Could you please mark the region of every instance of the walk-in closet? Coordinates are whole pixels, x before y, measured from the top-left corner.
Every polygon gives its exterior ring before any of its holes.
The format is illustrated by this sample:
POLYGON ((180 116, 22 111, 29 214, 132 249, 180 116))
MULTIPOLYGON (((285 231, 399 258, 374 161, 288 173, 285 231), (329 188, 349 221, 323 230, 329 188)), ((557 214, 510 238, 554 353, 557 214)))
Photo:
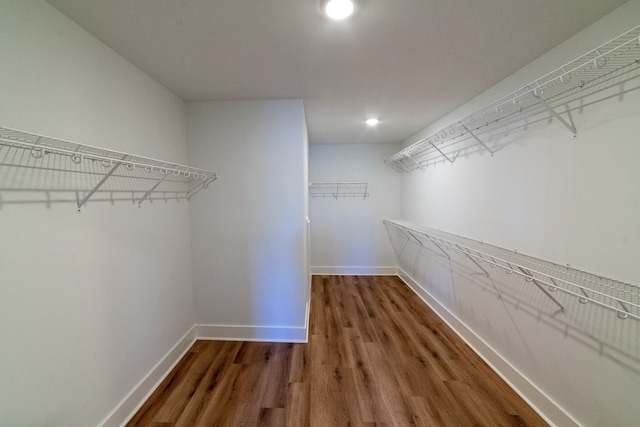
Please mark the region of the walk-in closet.
POLYGON ((458 2, 373 0, 186 1, 156 0, 0 0, 0 397, 0 426, 333 426, 348 425, 491 426, 636 426, 640 414, 640 0, 564 0, 458 2))

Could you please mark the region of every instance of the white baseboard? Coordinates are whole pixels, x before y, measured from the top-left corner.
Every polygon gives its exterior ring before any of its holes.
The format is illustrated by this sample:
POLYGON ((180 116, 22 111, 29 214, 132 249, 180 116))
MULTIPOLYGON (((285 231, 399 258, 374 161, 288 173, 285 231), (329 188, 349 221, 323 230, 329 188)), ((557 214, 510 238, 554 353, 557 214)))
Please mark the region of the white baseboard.
POLYGON ((572 416, 565 411, 517 369, 512 365, 470 328, 436 299, 408 274, 399 268, 398 275, 448 326, 506 382, 548 423, 553 426, 574 427, 580 425, 572 416))
POLYGON ((311 271, 312 275, 345 275, 368 276, 394 276, 398 275, 398 267, 392 266, 385 267, 369 266, 312 266, 311 271))
POLYGON ((196 340, 195 327, 192 327, 178 342, 151 370, 115 408, 103 421, 100 425, 104 427, 117 426, 123 426, 139 409, 191 347, 196 340))
POLYGON ((281 326, 217 325, 204 325, 200 324, 195 326, 198 339, 211 340, 240 341, 269 342, 307 343, 307 325, 298 327, 281 326))
MULTIPOLYGON (((181 359, 196 339, 213 340, 308 343, 310 304, 307 302, 305 326, 296 327, 219 325, 194 325, 178 342, 134 388, 106 418, 100 425, 104 427, 122 426, 134 415, 181 359)), ((396 267, 375 267, 375 269, 384 269, 385 273, 359 273, 347 272, 341 269, 366 268, 370 267, 317 267, 321 269, 329 268, 336 269, 331 272, 316 272, 312 270, 313 274, 350 275, 397 275, 464 341, 536 411, 550 424, 556 426, 579 426, 578 422, 574 419, 505 359, 470 328, 433 297, 409 275, 396 267)))
POLYGON ((229 325, 194 325, 178 342, 151 370, 99 425, 103 427, 123 426, 130 420, 182 358, 197 339, 209 340, 254 341, 304 343, 308 343, 308 338, 310 310, 310 301, 306 302, 305 325, 300 327, 241 326, 229 325))

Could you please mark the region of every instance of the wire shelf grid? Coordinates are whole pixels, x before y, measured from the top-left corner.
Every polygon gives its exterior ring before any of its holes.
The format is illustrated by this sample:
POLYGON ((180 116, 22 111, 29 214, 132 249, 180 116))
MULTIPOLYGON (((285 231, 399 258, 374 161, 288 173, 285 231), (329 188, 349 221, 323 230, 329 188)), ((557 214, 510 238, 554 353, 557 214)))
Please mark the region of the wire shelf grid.
POLYGON ((460 152, 471 147, 478 146, 493 155, 494 151, 486 143, 492 133, 503 128, 507 134, 510 126, 525 127, 532 123, 554 117, 577 135, 577 130, 570 117, 565 117, 557 111, 559 107, 588 94, 606 84, 614 84, 624 76, 640 69, 640 25, 536 80, 518 89, 462 119, 443 128, 407 147, 385 160, 385 164, 400 172, 411 172, 417 169, 423 170, 429 164, 442 160, 453 163, 460 152))
POLYGON ((153 200, 152 195, 182 199, 188 199, 199 191, 207 187, 220 176, 217 173, 194 167, 53 138, 4 127, 0 127, 0 192, 75 192, 83 195, 76 200, 79 209, 96 193, 130 193, 139 205, 146 200, 153 200))
POLYGON ((368 189, 368 183, 357 182, 318 182, 309 184, 309 196, 312 198, 333 198, 337 199, 342 198, 362 198, 364 199, 369 196, 368 189))
POLYGON ((428 243, 432 244, 449 257, 452 252, 464 255, 487 277, 491 276, 491 270, 497 268, 504 270, 508 274, 515 274, 522 277, 524 281, 535 285, 559 307, 559 311, 564 313, 566 308, 552 295, 558 291, 576 297, 581 304, 591 303, 615 312, 620 319, 633 318, 640 321, 640 286, 634 285, 543 260, 493 245, 446 232, 432 229, 403 221, 391 220, 382 220, 390 235, 393 229, 421 244, 428 243))

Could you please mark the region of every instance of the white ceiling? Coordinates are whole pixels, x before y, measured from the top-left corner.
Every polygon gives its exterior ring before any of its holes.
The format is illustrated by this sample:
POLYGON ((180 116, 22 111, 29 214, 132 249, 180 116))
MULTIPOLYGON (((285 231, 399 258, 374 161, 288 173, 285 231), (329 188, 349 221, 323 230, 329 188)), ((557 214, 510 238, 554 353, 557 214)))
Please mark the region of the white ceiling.
POLYGON ((358 13, 347 21, 332 22, 320 14, 318 0, 47 0, 54 6, 185 101, 303 98, 311 143, 380 143, 401 141, 493 85, 622 4, 624 0, 361 0, 358 13), (363 121, 369 116, 378 116, 382 121, 376 129, 367 128, 363 121))

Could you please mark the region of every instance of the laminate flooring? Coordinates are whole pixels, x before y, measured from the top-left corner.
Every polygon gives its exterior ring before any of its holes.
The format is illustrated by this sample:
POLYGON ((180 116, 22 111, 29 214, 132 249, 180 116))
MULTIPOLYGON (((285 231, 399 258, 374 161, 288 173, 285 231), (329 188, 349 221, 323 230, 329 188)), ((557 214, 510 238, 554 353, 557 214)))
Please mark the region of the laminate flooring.
POLYGON ((375 426, 409 425, 430 426, 545 426, 545 422, 396 276, 313 276, 309 344, 197 341, 130 421, 127 426, 375 426))

